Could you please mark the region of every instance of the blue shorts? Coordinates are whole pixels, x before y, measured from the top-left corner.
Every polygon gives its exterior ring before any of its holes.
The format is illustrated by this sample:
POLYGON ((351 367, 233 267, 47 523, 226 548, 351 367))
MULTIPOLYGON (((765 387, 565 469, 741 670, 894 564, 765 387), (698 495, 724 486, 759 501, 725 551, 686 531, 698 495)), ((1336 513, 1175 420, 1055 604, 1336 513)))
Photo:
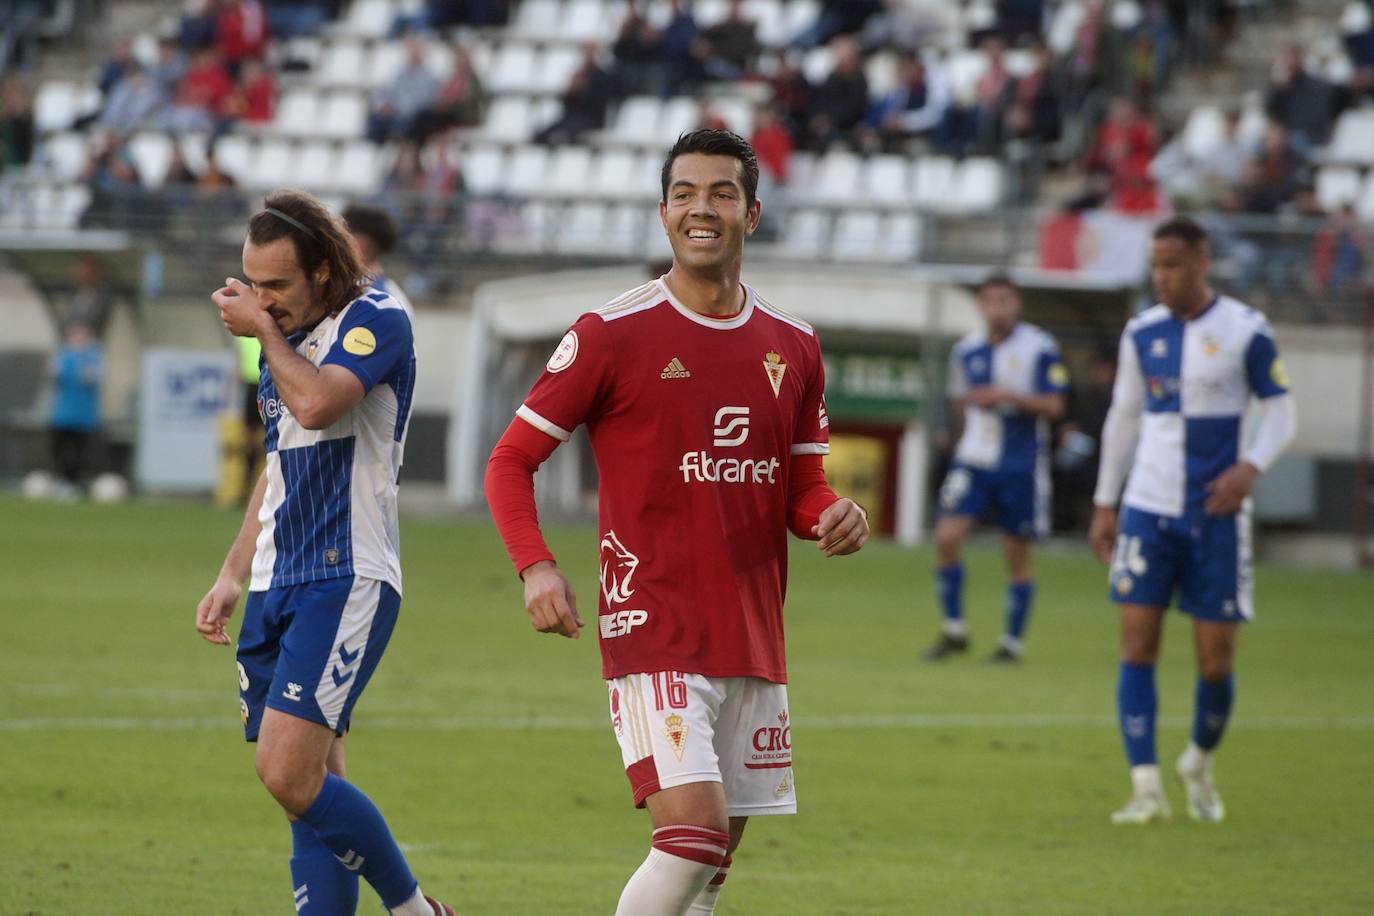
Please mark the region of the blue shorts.
POLYGON ((992 507, 996 509, 998 525, 1010 536, 1032 539, 1048 534, 1048 511, 1049 491, 1047 483, 1041 480, 1034 469, 1022 471, 990 470, 957 463, 948 472, 940 491, 940 510, 942 515, 968 516, 981 520, 992 507))
POLYGON ((393 630, 400 606, 400 595, 384 581, 359 577, 342 577, 249 593, 238 641, 237 654, 241 713, 247 741, 256 741, 265 707, 331 727, 340 736, 347 731, 353 707, 380 661, 393 630))
POLYGON ((1177 591, 1179 608, 1196 619, 1230 622, 1253 618, 1253 577, 1248 506, 1237 515, 1214 518, 1198 512, 1182 517, 1162 516, 1126 506, 1121 510, 1116 546, 1110 572, 1110 596, 1115 603, 1168 607, 1177 591))

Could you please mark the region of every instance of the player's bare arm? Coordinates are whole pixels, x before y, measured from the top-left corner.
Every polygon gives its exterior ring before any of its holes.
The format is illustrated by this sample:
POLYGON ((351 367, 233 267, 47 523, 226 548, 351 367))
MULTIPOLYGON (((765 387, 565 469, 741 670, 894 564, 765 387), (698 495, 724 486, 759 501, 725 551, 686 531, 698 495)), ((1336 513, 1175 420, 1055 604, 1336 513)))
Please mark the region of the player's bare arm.
POLYGON ((1106 506, 1097 506, 1094 511, 1089 532, 1089 541, 1094 554, 1102 564, 1110 565, 1117 535, 1117 513, 1115 508, 1106 506))
POLYGON ((198 604, 196 616, 196 626, 203 639, 216 645, 230 645, 231 641, 226 631, 226 625, 234 610, 243 590, 243 583, 250 573, 256 541, 261 528, 258 516, 265 492, 267 479, 265 474, 260 478, 250 499, 241 528, 229 550, 215 582, 198 604))
POLYGON ((989 386, 971 388, 967 396, 970 403, 983 408, 993 408, 1003 406, 1010 406, 1021 412, 1053 420, 1059 419, 1064 415, 1066 404, 1064 396, 1058 393, 1038 394, 1022 394, 1006 389, 989 386))
POLYGON ((1208 496, 1203 506, 1207 514, 1214 516, 1233 515, 1240 511, 1244 501, 1249 495, 1254 483, 1260 475, 1260 470, 1248 461, 1241 460, 1220 475, 1206 486, 1208 496))
POLYGON ((570 584, 555 563, 549 560, 542 560, 531 565, 521 572, 524 588, 525 605, 532 625, 539 632, 552 633, 575 639, 579 637, 584 623, 577 612, 575 595, 570 584))
POLYGON ((847 555, 857 552, 866 542, 870 533, 866 512, 853 499, 841 498, 822 511, 814 532, 818 538, 818 547, 827 557, 847 555))
POLYGON ((296 352, 283 335, 273 314, 254 289, 233 278, 228 278, 225 285, 212 294, 226 329, 237 336, 253 336, 258 339, 280 396, 294 416, 308 429, 323 429, 331 425, 360 402, 366 394, 364 386, 354 373, 340 366, 330 365, 318 367, 296 352))

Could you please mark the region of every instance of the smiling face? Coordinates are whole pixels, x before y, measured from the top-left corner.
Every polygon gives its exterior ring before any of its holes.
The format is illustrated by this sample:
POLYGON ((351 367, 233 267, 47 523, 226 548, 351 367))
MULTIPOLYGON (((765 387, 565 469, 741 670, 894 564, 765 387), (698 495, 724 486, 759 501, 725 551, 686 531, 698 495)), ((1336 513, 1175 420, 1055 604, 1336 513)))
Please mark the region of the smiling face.
POLYGON ((322 297, 324 282, 328 277, 328 265, 323 263, 316 271, 313 278, 308 278, 298 261, 295 245, 288 236, 258 246, 249 241, 245 242, 242 258, 243 272, 263 305, 272 316, 282 334, 288 336, 309 326, 323 317, 327 309, 322 297))
POLYGON ((741 261, 743 240, 756 229, 761 211, 760 202, 748 203, 741 176, 742 164, 732 156, 689 153, 677 157, 673 162, 665 199, 660 202, 660 215, 674 253, 675 263, 689 269, 714 272, 741 261))

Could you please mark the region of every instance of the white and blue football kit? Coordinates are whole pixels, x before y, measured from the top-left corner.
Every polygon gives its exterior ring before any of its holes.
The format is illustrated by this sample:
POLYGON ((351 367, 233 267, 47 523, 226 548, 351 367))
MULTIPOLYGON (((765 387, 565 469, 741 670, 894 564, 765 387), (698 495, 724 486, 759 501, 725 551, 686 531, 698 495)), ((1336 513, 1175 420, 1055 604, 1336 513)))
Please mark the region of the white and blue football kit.
MULTIPOLYGON (((1127 435, 1111 436, 1112 419, 1140 427, 1122 502, 1117 543, 1110 574, 1111 597, 1115 602, 1168 607, 1177 591, 1180 609, 1196 618, 1223 621, 1249 620, 1253 615, 1249 499, 1238 515, 1210 517, 1204 510, 1209 484, 1244 457, 1263 472, 1291 434, 1291 416, 1268 432, 1262 427, 1248 451, 1242 453, 1242 422, 1252 397, 1268 405, 1288 392, 1288 384, 1269 325, 1261 314, 1228 296, 1217 296, 1201 314, 1183 323, 1161 304, 1131 319, 1123 333, 1109 429, 1104 435, 1102 471, 1095 502, 1113 507, 1121 493, 1121 462, 1112 455, 1113 439, 1127 440, 1127 435)), ((1282 405, 1291 411, 1289 398, 1282 405)))
POLYGON ((325 430, 307 429, 291 415, 263 361, 258 402, 265 426, 266 484, 248 599, 238 645, 241 709, 247 739, 255 741, 265 706, 326 725, 342 735, 347 729, 351 710, 377 666, 395 624, 402 593, 396 491, 416 377, 412 327, 406 311, 390 295, 370 288, 338 313, 289 338, 298 353, 317 366, 339 365, 354 373, 367 391, 361 402, 325 430))
MULTIPOLYGON (((1001 528, 1011 535, 1030 539, 1048 533, 1049 502, 1048 421, 1008 406, 986 408, 971 404, 965 408, 965 428, 939 496, 942 513, 979 518, 994 508, 1001 528)), ((983 332, 975 332, 957 341, 951 353, 947 391, 951 398, 963 398, 971 388, 991 386, 1030 396, 1065 392, 1069 378, 1054 338, 1036 326, 1019 321, 1005 339, 994 345, 983 332)))

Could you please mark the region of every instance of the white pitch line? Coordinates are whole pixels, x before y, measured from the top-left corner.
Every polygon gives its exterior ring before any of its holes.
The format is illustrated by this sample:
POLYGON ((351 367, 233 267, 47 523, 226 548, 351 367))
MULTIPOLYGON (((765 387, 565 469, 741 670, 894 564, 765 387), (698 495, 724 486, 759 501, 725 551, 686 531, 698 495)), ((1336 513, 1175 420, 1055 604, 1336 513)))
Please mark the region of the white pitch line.
MULTIPOLYGON (((816 730, 924 730, 997 728, 1020 729, 1069 728, 1108 729, 1116 727, 1115 717, 1100 715, 1026 714, 913 714, 797 717, 797 728, 816 730)), ((402 730, 448 732, 485 731, 597 731, 610 727, 604 718, 543 716, 492 718, 470 717, 362 717, 355 721, 360 730, 402 730)), ((0 732, 108 731, 167 731, 180 732, 229 729, 238 725, 232 716, 153 717, 116 716, 112 717, 41 717, 0 719, 0 732)), ((1374 730, 1374 717, 1255 716, 1239 718, 1231 724, 1234 728, 1283 731, 1344 730, 1357 731, 1374 730)), ((1159 724, 1165 727, 1185 727, 1191 724, 1190 716, 1161 717, 1159 724)))

